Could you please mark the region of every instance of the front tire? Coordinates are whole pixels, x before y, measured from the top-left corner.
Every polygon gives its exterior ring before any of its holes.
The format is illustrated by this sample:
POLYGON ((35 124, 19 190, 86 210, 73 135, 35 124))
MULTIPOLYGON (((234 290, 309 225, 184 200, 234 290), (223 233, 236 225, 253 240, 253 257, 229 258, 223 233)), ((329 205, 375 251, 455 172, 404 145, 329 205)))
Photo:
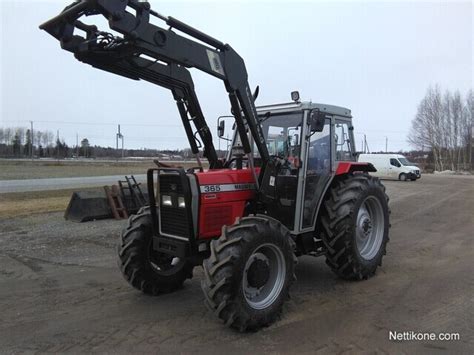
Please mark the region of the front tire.
POLYGON ((365 174, 348 175, 336 181, 332 187, 325 201, 321 217, 321 231, 322 239, 327 249, 326 262, 335 273, 343 279, 358 280, 366 279, 374 275, 378 266, 381 266, 383 257, 386 253, 386 246, 389 240, 389 218, 388 197, 385 193, 385 188, 381 183, 379 179, 365 174))
POLYGON ((399 180, 402 181, 407 181, 407 175, 405 173, 401 173, 399 176, 399 180))
POLYGON ((294 252, 294 243, 287 229, 280 222, 265 216, 253 216, 240 219, 230 227, 224 226, 221 237, 211 242, 211 256, 203 262, 203 267, 205 276, 201 283, 205 298, 205 303, 227 326, 235 328, 241 331, 258 329, 274 322, 281 312, 283 304, 289 296, 289 288, 295 279, 294 270, 296 259, 294 252))
POLYGON ((152 221, 149 207, 140 209, 137 214, 130 217, 128 225, 122 232, 118 248, 118 265, 124 277, 130 285, 146 294, 153 295, 172 292, 181 287, 186 279, 192 277, 192 265, 183 260, 178 260, 169 256, 154 251, 152 245, 152 221))

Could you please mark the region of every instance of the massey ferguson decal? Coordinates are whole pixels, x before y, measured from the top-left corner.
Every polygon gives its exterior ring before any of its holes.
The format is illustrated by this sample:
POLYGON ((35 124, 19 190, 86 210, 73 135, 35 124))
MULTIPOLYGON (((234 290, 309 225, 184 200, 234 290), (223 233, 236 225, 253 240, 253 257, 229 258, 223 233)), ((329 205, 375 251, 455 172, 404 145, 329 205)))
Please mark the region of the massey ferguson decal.
POLYGON ((247 190, 251 190, 255 189, 255 184, 251 183, 245 183, 243 184, 231 184, 209 185, 204 185, 200 186, 200 189, 201 193, 210 193, 225 192, 238 191, 247 190))

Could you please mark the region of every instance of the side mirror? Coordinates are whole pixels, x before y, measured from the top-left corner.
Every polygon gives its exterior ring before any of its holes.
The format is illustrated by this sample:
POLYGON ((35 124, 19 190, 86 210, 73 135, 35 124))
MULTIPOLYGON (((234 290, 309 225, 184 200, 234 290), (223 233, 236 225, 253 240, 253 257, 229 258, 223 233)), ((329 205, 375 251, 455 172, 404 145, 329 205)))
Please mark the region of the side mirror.
POLYGON ((221 120, 218 124, 217 130, 218 136, 219 137, 223 137, 225 132, 225 121, 223 120, 221 120))
POLYGON ((308 120, 311 130, 311 132, 322 132, 324 128, 326 116, 326 114, 322 112, 318 109, 312 109, 309 115, 309 120, 308 120))

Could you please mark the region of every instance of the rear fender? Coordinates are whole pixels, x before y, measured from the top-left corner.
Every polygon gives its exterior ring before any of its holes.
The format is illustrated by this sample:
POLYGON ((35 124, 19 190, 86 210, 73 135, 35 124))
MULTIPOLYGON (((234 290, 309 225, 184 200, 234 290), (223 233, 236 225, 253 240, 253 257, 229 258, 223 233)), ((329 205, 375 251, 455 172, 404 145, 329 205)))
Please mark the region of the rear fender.
POLYGON ((335 175, 338 176, 355 172, 376 172, 377 170, 374 166, 373 164, 365 162, 346 162, 342 161, 344 162, 339 162, 336 170, 335 175))
POLYGON ((357 173, 362 173, 375 172, 377 171, 373 164, 364 162, 359 162, 343 161, 338 163, 336 170, 333 176, 329 181, 321 197, 317 207, 315 211, 315 217, 316 223, 314 227, 316 232, 318 233, 320 228, 320 213, 324 202, 330 192, 331 188, 337 181, 341 177, 348 174, 357 173))

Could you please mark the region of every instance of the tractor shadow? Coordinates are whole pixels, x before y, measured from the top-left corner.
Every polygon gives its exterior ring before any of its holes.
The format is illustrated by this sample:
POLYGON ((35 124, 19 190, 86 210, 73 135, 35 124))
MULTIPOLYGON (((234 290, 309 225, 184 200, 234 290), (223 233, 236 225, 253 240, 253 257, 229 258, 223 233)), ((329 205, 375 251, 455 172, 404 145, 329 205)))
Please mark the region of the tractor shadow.
POLYGON ((325 258, 323 257, 302 256, 298 258, 298 263, 295 270, 296 277, 297 279, 293 285, 291 291, 293 297, 303 296, 307 294, 315 295, 318 294, 325 294, 331 292, 339 285, 346 283, 335 275, 325 263, 325 258))

